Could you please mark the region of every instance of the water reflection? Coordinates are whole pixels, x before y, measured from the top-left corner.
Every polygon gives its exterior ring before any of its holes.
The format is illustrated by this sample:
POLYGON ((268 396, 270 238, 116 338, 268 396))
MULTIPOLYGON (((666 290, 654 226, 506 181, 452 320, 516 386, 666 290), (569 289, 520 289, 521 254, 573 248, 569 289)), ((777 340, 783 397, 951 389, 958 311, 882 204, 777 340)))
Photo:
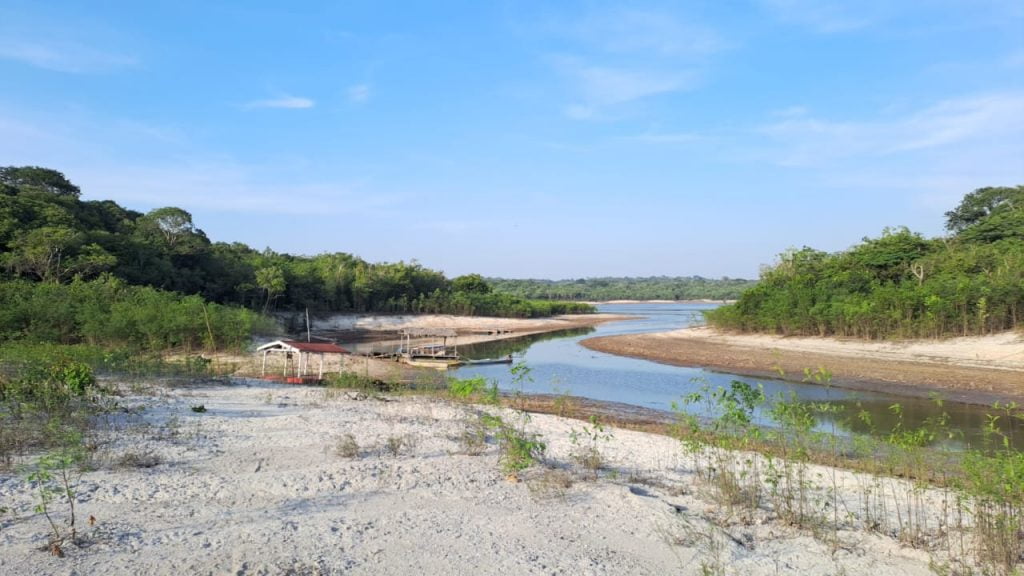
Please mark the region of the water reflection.
MULTIPOLYGON (((819 414, 818 430, 886 436, 898 422, 891 405, 900 404, 904 429, 915 429, 948 414, 949 427, 963 431, 963 436, 952 441, 954 445, 978 447, 983 443, 982 431, 991 408, 948 402, 941 406, 927 399, 872 392, 855 391, 807 383, 797 383, 771 379, 756 379, 696 368, 673 366, 592 351, 578 344, 586 337, 672 330, 702 322, 701 311, 714 306, 705 304, 639 304, 635 305, 601 305, 600 312, 639 315, 635 319, 604 324, 592 329, 511 339, 506 341, 460 347, 460 352, 472 358, 502 357, 510 353, 531 367, 530 381, 520 383, 524 393, 551 394, 567 393, 596 400, 625 403, 668 412, 684 396, 708 387, 727 387, 735 379, 763 388, 769 404, 756 409, 754 416, 758 424, 771 425, 770 406, 777 399, 794 397, 801 402, 828 402, 836 407, 836 412, 819 414), (867 414, 870 425, 856 417, 862 412, 867 414)), ((480 376, 496 381, 504 391, 518 390, 507 365, 471 366, 458 367, 452 374, 458 377, 480 376)), ((1023 421, 1009 426, 1013 419, 1004 417, 999 422, 1018 448, 1024 447, 1023 421)), ((687 407, 690 412, 704 412, 705 406, 687 407)))
POLYGON ((474 360, 482 359, 501 358, 511 355, 515 357, 520 356, 534 344, 550 340, 589 335, 596 330, 592 327, 584 327, 553 332, 471 344, 459 345, 459 352, 463 357, 474 360))

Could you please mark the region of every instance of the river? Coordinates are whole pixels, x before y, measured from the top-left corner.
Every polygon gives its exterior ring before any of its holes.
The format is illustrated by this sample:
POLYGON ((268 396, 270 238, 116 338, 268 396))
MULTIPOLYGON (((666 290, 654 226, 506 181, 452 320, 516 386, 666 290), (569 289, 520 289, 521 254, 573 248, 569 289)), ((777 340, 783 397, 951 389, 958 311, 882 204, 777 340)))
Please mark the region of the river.
MULTIPOLYGON (((466 365, 453 370, 453 375, 460 378, 480 376, 497 383, 503 391, 542 394, 566 394, 601 401, 623 403, 666 412, 673 410, 673 405, 702 416, 708 416, 705 404, 688 406, 681 402, 683 397, 704 388, 729 387, 732 381, 741 381, 763 389, 770 402, 755 412, 755 420, 762 425, 771 425, 768 409, 773 400, 794 398, 806 402, 827 402, 837 408, 838 412, 819 414, 818 430, 848 435, 852 432, 886 435, 899 423, 893 405, 899 404, 905 429, 914 429, 947 413, 949 428, 962 431, 962 435, 944 441, 955 447, 981 446, 988 413, 996 414, 991 408, 952 402, 937 403, 928 399, 763 378, 756 379, 698 368, 680 367, 593 351, 580 345, 581 340, 592 337, 674 330, 704 322, 701 312, 715 305, 679 303, 643 303, 639 304, 601 304, 598 312, 638 316, 633 319, 602 324, 594 328, 472 345, 460 346, 460 353, 470 358, 491 358, 512 354, 529 368, 529 378, 516 381, 507 365, 466 365), (855 415, 867 414, 871 426, 855 415)), ((1004 416, 1000 422, 1016 447, 1024 449, 1024 421, 1014 428, 1007 426, 1013 420, 1004 416)))

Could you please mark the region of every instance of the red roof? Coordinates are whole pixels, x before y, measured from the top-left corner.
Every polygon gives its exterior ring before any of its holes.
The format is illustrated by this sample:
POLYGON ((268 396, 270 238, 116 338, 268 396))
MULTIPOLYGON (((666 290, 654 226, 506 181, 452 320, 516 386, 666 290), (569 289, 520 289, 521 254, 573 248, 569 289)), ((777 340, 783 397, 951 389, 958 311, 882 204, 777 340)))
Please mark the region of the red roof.
POLYGON ((321 353, 330 353, 345 354, 350 353, 345 349, 332 343, 315 343, 295 341, 283 341, 282 343, 292 347, 302 352, 321 353))

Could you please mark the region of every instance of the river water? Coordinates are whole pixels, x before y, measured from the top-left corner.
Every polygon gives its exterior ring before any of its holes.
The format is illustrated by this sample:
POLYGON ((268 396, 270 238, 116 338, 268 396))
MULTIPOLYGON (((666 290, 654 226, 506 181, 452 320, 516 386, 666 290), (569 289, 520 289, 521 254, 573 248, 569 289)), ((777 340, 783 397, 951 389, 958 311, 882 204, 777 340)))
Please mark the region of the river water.
MULTIPOLYGON (((516 381, 508 365, 466 365, 451 371, 458 379, 480 376, 497 383, 503 391, 542 394, 566 394, 601 401, 623 403, 666 412, 673 410, 673 405, 700 416, 714 415, 705 404, 686 405, 681 398, 704 388, 729 387, 731 382, 740 381, 762 388, 770 402, 755 412, 755 421, 770 426, 769 405, 779 398, 813 402, 828 402, 839 411, 819 414, 818 429, 847 435, 853 432, 886 435, 900 422, 892 405, 898 404, 902 412, 903 429, 914 429, 947 413, 949 427, 963 434, 945 441, 958 447, 971 446, 980 447, 983 442, 982 432, 989 414, 997 414, 990 408, 946 401, 940 407, 932 400, 884 393, 857 391, 828 386, 749 377, 697 368, 680 367, 593 351, 580 345, 580 340, 598 336, 668 331, 703 323, 702 311, 715 305, 671 303, 667 304, 643 303, 635 304, 598 305, 598 312, 638 316, 638 318, 602 324, 594 328, 458 347, 461 354, 470 358, 496 358, 510 354, 529 368, 529 378, 516 381), (870 426, 856 416, 862 413, 869 415, 870 426)), ((1024 421, 1011 428, 1012 419, 1003 416, 998 422, 1017 448, 1024 448, 1024 421)))

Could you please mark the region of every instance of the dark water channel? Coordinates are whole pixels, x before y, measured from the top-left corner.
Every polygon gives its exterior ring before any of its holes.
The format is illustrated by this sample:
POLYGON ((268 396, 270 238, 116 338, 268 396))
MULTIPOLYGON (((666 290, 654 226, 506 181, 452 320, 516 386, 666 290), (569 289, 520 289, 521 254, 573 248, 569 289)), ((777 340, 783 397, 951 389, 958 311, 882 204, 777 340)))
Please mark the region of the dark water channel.
MULTIPOLYGON (((830 386, 748 377, 696 368, 681 367, 607 354, 587 349, 579 344, 582 339, 599 336, 666 331, 702 323, 701 311, 714 306, 701 304, 624 304, 599 306, 599 312, 639 316, 635 319, 603 324, 598 327, 459 347, 460 353, 469 358, 494 358, 512 354, 530 368, 530 380, 522 383, 522 392, 540 394, 568 394, 600 401, 623 403, 660 411, 671 411, 673 403, 681 404, 682 397, 705 388, 728 387, 734 379, 762 387, 770 402, 754 414, 760 424, 771 425, 768 408, 774 399, 783 398, 811 402, 829 402, 838 408, 839 412, 819 416, 818 429, 846 435, 853 433, 888 434, 899 421, 890 406, 900 404, 904 429, 914 429, 946 412, 951 429, 962 431, 962 436, 947 442, 957 446, 981 447, 988 414, 996 414, 991 408, 948 401, 940 407, 932 400, 893 394, 851 390, 830 386), (870 428, 856 417, 862 410, 870 416, 870 428)), ((514 381, 508 365, 467 365, 451 371, 459 379, 480 376, 497 382, 502 391, 518 391, 520 385, 514 381)), ((1015 429, 1009 426, 1011 419, 1004 416, 998 421, 1018 449, 1024 449, 1024 421, 1017 420, 1015 429)), ((683 408, 700 416, 708 416, 705 404, 683 408)))

